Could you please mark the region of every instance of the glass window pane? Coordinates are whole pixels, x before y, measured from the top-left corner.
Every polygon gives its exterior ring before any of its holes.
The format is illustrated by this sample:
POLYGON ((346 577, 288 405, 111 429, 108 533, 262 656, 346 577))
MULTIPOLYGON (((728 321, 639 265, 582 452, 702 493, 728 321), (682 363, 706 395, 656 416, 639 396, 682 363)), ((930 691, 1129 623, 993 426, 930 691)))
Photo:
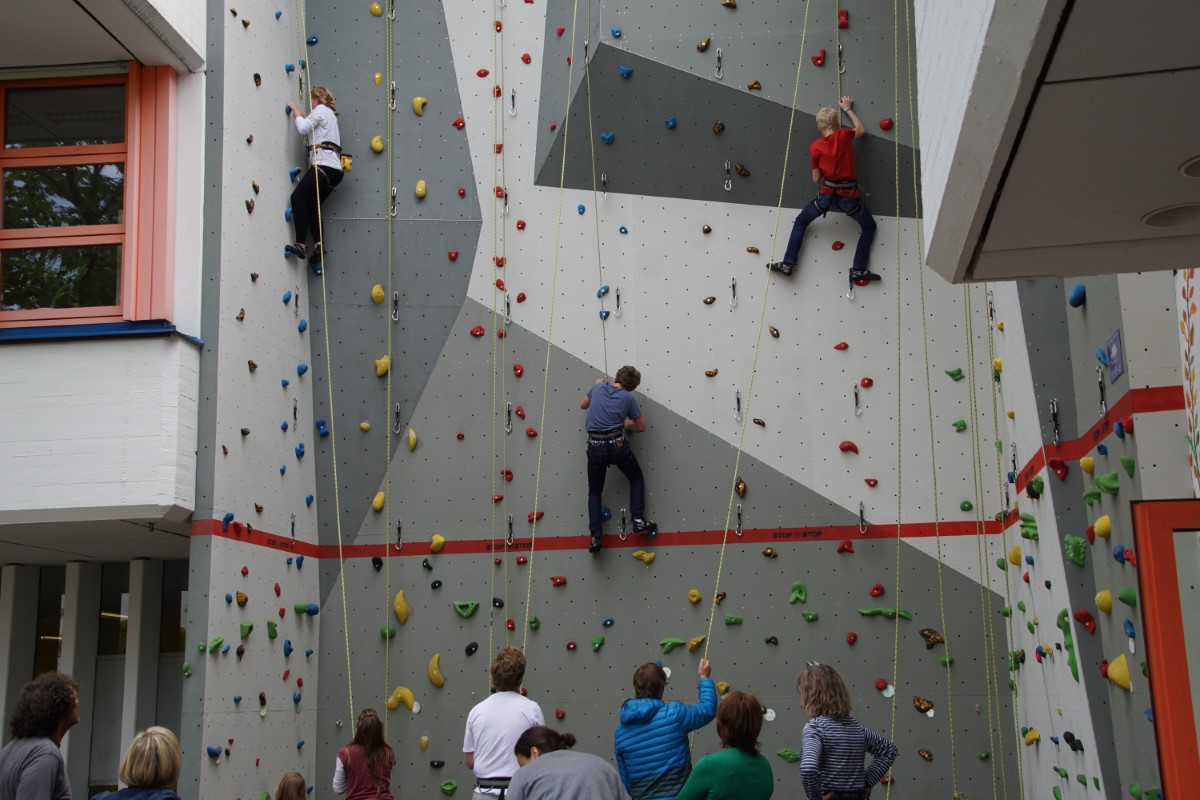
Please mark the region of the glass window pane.
POLYGON ((120 305, 122 248, 119 244, 106 245, 12 249, 0 251, 0 311, 59 308, 75 308, 120 305))
POLYGON ((128 619, 129 564, 126 562, 105 564, 102 569, 97 655, 123 655, 126 651, 126 635, 128 619))
POLYGON ((186 560, 163 562, 163 588, 160 639, 160 653, 180 653, 184 651, 186 640, 186 631, 185 627, 187 611, 189 564, 186 560))
POLYGON ((6 92, 6 115, 5 148, 19 148, 122 143, 125 138, 125 84, 52 88, 13 89, 6 92))
POLYGON ((58 669, 62 641, 61 630, 65 590, 65 566, 47 566, 40 569, 39 594, 37 608, 37 638, 35 648, 34 676, 58 669))
POLYGON ((79 165, 62 165, 27 168, 12 168, 3 170, 3 228, 43 228, 85 225, 121 224, 123 220, 124 164, 119 163, 98 163, 79 165))

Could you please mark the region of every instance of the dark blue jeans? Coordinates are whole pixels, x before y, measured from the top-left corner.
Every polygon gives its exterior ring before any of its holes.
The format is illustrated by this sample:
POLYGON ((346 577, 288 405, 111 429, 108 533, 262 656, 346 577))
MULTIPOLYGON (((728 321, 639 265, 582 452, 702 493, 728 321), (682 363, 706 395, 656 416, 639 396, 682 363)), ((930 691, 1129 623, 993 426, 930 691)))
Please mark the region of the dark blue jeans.
POLYGON ((869 253, 876 230, 876 224, 861 198, 845 197, 834 194, 820 195, 801 211, 795 220, 782 263, 796 264, 806 229, 811 222, 829 211, 843 212, 860 225, 861 232, 853 260, 853 269, 866 270, 869 259, 869 253))
POLYGON ((592 536, 600 536, 602 521, 602 495, 608 467, 613 464, 624 473, 630 484, 630 510, 633 519, 643 519, 645 512, 645 488, 643 474, 636 458, 630 448, 628 440, 622 436, 594 437, 589 437, 587 456, 589 531, 592 536))

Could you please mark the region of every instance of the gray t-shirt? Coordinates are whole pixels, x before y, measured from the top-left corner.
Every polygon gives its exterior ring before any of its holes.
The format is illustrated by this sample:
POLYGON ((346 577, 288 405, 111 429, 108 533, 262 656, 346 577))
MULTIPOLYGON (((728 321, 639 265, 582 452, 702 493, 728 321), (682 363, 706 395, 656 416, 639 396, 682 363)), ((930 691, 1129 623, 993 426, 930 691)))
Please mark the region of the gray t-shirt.
POLYGON ((610 763, 594 755, 566 750, 559 750, 541 755, 516 771, 506 794, 507 800, 630 800, 617 771, 610 763))
POLYGON ((14 739, 0 751, 0 800, 71 800, 72 796, 61 751, 51 739, 39 737, 14 739))

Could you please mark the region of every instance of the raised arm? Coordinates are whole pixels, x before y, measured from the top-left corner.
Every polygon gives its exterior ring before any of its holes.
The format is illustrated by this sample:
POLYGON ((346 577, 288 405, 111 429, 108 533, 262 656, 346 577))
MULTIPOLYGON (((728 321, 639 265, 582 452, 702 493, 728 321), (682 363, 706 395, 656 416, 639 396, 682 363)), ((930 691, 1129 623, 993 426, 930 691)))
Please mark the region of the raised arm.
POLYGON ((854 127, 855 134, 854 139, 860 138, 866 135, 866 129, 864 123, 852 109, 853 101, 851 97, 844 96, 839 99, 839 105, 849 118, 854 127))

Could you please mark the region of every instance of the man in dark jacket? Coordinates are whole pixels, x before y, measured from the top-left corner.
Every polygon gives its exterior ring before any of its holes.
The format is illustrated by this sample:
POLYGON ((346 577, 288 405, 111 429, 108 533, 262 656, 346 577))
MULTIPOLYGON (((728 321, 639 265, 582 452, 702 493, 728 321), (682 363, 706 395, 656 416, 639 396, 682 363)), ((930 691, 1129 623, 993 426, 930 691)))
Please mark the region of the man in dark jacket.
POLYGON ((654 663, 644 664, 635 671, 633 681, 636 697, 624 702, 620 714, 620 723, 615 733, 615 752, 617 765, 623 781, 633 800, 672 800, 684 785, 691 771, 691 755, 687 734, 693 730, 703 727, 715 718, 717 707, 717 690, 711 678, 711 665, 707 659, 701 659, 699 666, 698 702, 694 705, 678 702, 664 703, 662 697, 666 682, 666 674, 662 667, 654 663))

